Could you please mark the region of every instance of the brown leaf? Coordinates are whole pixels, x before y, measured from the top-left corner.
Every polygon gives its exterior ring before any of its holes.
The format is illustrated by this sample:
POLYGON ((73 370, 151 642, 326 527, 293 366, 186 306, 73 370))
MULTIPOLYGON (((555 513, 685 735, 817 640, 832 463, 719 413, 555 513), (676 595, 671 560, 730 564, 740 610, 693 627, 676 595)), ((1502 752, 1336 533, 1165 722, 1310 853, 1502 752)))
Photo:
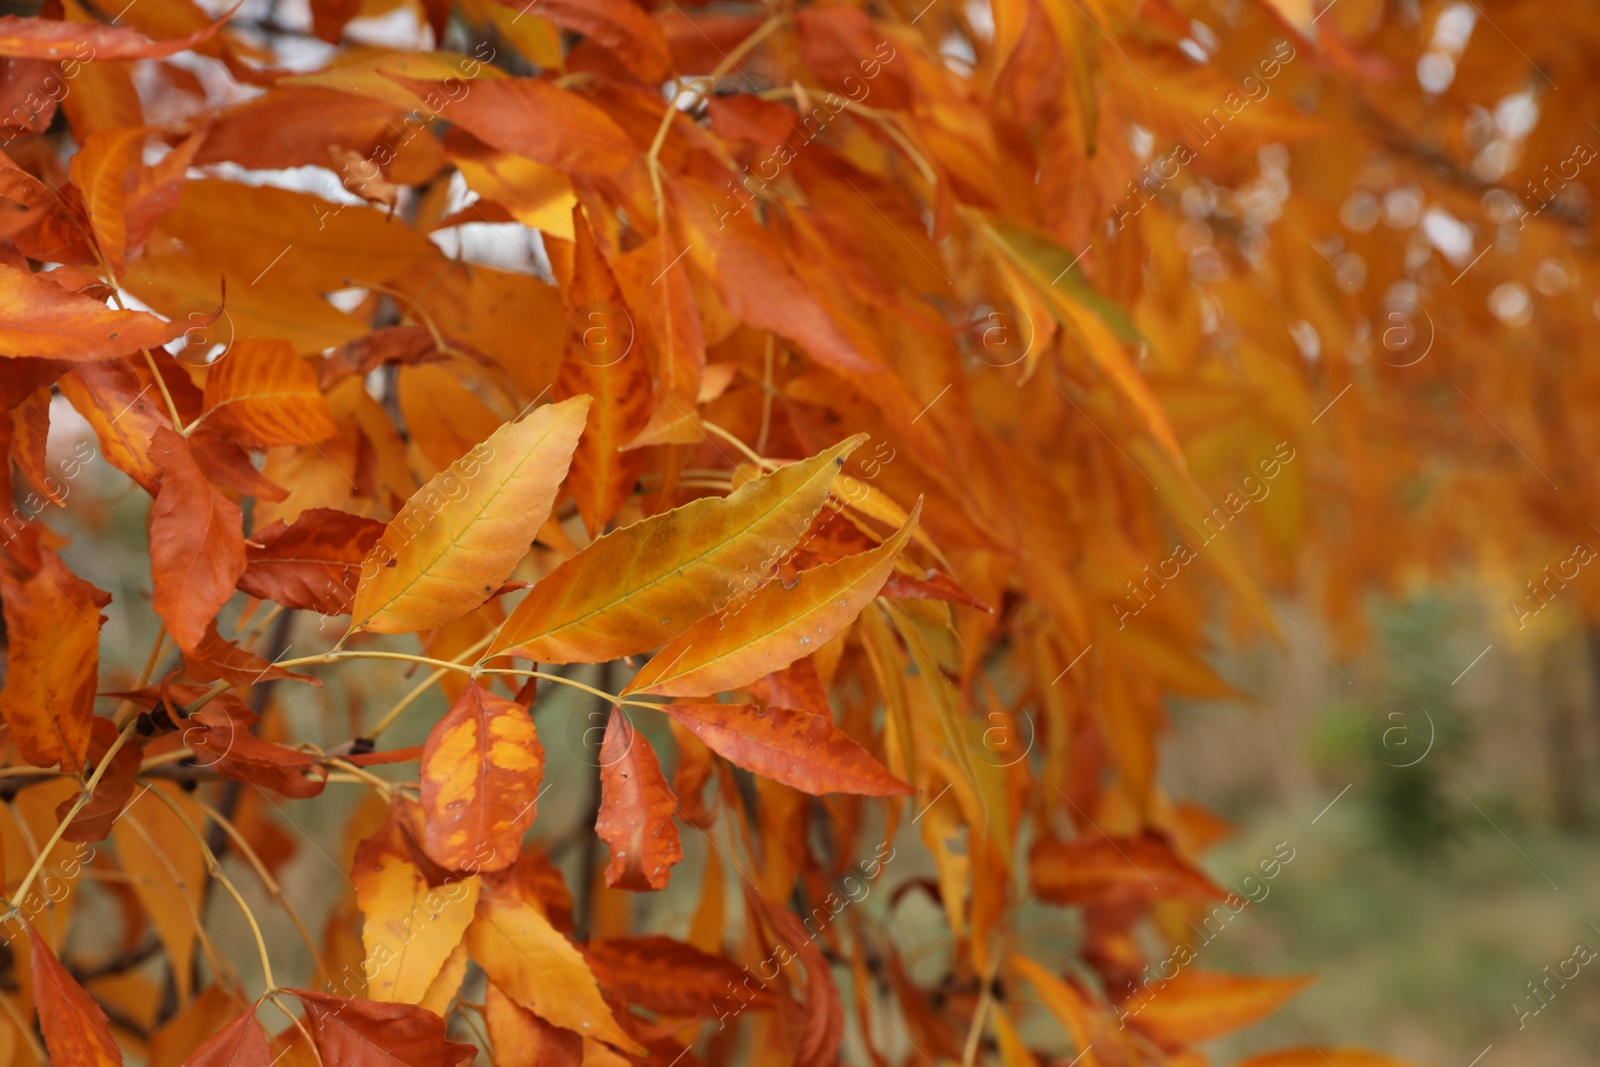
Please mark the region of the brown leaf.
POLYGON ((189 49, 213 36, 233 14, 231 9, 227 15, 186 36, 170 40, 152 41, 131 27, 102 25, 42 18, 25 18, 12 15, 0 16, 0 55, 49 59, 107 60, 164 58, 189 49))

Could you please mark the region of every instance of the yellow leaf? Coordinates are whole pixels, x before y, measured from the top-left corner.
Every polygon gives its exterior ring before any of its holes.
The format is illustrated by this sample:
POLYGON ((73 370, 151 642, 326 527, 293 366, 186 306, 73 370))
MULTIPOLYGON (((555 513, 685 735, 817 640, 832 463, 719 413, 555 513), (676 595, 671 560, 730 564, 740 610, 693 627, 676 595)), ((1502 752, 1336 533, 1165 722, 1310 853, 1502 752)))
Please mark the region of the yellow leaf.
POLYGON ((661 649, 623 691, 670 696, 706 696, 741 687, 814 652, 852 622, 871 603, 893 569, 895 559, 907 543, 921 513, 920 497, 904 527, 877 548, 802 572, 792 588, 780 582, 762 587, 729 616, 715 615, 702 620, 661 649))
POLYGON ((465 933, 469 953, 493 982, 519 1004, 550 1023, 643 1056, 644 1052, 622 1029, 601 996, 596 979, 579 951, 530 903, 509 886, 491 881, 480 895, 476 917, 465 933))
POLYGON ((367 957, 362 972, 368 976, 367 999, 384 1002, 421 1003, 473 919, 481 886, 477 876, 433 887, 411 857, 399 809, 395 809, 384 828, 358 846, 351 874, 356 886, 356 900, 363 914, 362 941, 367 957))
MULTIPOLYGON (((153 797, 131 804, 113 825, 111 834, 121 866, 132 878, 132 887, 171 960, 192 960, 207 879, 206 859, 182 818, 170 807, 153 797)), ((204 815, 174 783, 161 783, 151 786, 164 791, 172 801, 184 808, 195 827, 204 824, 204 815)), ((180 1004, 188 1002, 192 980, 191 967, 184 966, 171 969, 180 1004)))
POLYGON ((416 492, 390 523, 364 563, 354 602, 351 629, 390 633, 414 632, 447 623, 480 605, 510 576, 549 514, 584 425, 589 397, 579 397, 540 408, 518 423, 508 423, 416 492))
POLYGON ((692 622, 764 583, 779 560, 804 536, 827 497, 837 469, 867 437, 859 434, 809 459, 786 466, 742 486, 726 498, 706 497, 600 537, 545 577, 516 608, 486 659, 515 648, 519 655, 543 663, 601 662, 646 651, 682 633, 692 622))

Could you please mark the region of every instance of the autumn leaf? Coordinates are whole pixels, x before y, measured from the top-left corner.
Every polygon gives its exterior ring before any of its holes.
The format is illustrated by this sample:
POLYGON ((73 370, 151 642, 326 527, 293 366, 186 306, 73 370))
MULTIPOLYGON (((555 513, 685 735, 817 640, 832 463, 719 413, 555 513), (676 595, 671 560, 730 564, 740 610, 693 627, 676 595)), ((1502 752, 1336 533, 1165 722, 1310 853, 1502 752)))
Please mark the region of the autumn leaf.
POLYGON ((414 859, 399 798, 382 829, 357 848, 351 873, 359 906, 363 915, 362 942, 367 956, 361 972, 367 977, 367 994, 372 1001, 415 1004, 421 1001, 472 920, 479 895, 479 879, 474 876, 434 887, 414 859))
POLYGON ((476 1046, 447 1041, 445 1020, 423 1008, 405 1004, 375 1002, 301 990, 287 990, 303 1002, 306 1012, 305 1018, 324 1063, 363 1067, 394 1067, 462 1067, 476 1059, 476 1046))
POLYGON ((893 569, 894 561, 909 539, 921 513, 920 499, 903 528, 876 549, 804 572, 791 588, 777 582, 763 587, 726 615, 704 619, 664 646, 625 688, 623 692, 675 696, 705 696, 742 687, 815 651, 850 624, 871 603, 893 569))
POLYGON ((420 95, 448 101, 449 119, 485 143, 573 174, 615 175, 633 163, 641 154, 621 127, 603 110, 576 93, 537 78, 511 78, 480 82, 464 95, 458 91, 444 93, 450 87, 389 74, 394 81, 420 95))
POLYGON ((293 609, 314 611, 327 615, 349 613, 363 560, 381 535, 385 526, 378 521, 328 508, 313 508, 303 511, 293 524, 285 525, 281 520, 252 532, 246 544, 246 566, 238 581, 238 588, 252 596, 273 601, 293 609))
POLYGON ((121 1067, 123 1060, 104 1012, 63 966, 37 931, 25 920, 31 943, 30 963, 33 980, 33 994, 45 1045, 53 1061, 78 1067, 121 1067))
POLYGON ((493 982, 525 1008, 554 1025, 601 1041, 636 1055, 643 1051, 621 1028, 600 993, 594 976, 578 951, 539 910, 502 878, 487 879, 478 901, 477 915, 466 934, 468 952, 493 982))
POLYGON ((740 987, 741 999, 754 1010, 770 1009, 777 999, 771 990, 762 987, 744 988, 745 972, 729 960, 703 952, 688 944, 661 935, 610 938, 589 943, 584 953, 602 987, 624 997, 627 1001, 662 1016, 681 1018, 709 1017, 717 1013, 718 1005, 729 998, 729 982, 740 987))
POLYGON ((170 40, 152 41, 130 27, 72 22, 41 18, 25 18, 12 15, 0 16, 0 55, 53 59, 103 60, 164 58, 188 50, 212 37, 228 20, 237 6, 221 18, 186 36, 170 40))
POLYGON ((98 613, 110 603, 111 596, 73 574, 52 550, 40 549, 41 567, 38 573, 20 580, 0 566, 0 594, 9 641, 5 687, 0 692, 0 712, 10 729, 10 739, 29 762, 38 766, 60 764, 68 771, 80 771, 89 742, 99 661, 100 630, 105 618, 98 613))
POLYGON ((1063 905, 1179 899, 1202 900, 1223 898, 1224 892, 1202 872, 1179 856, 1167 842, 1153 835, 1113 838, 1092 832, 1070 841, 1044 837, 1034 845, 1030 858, 1030 876, 1037 896, 1049 902, 1063 905))
POLYGON ((568 341, 554 389, 556 400, 586 394, 592 397, 585 429, 573 458, 569 487, 590 534, 599 534, 633 491, 645 459, 642 452, 621 450, 648 425, 656 396, 643 348, 636 346, 632 318, 581 209, 573 209, 576 244, 573 280, 568 293, 568 341))
POLYGON ((519 854, 522 837, 535 820, 545 754, 530 716, 525 707, 470 682, 445 716, 435 724, 424 747, 420 765, 421 797, 425 829, 422 845, 432 860, 447 870, 499 871, 511 866, 519 854))
POLYGON ((496 1063, 512 1067, 579 1067, 583 1060, 584 1042, 580 1033, 555 1026, 523 1007, 491 981, 486 984, 485 1001, 485 1018, 496 1063))
POLYGON ((253 1007, 218 1031, 197 1048, 184 1063, 184 1067, 271 1067, 273 1056, 253 1007))
POLYGON ((787 465, 746 484, 725 498, 707 497, 600 537, 541 580, 511 614, 490 654, 511 650, 538 662, 598 662, 642 652, 682 633, 693 621, 767 580, 767 570, 798 541, 826 500, 837 469, 864 438, 851 438, 805 461, 787 465))
POLYGON ((512 573, 550 511, 576 445, 589 400, 580 397, 539 408, 520 422, 504 424, 481 445, 440 473, 406 502, 365 560, 352 611, 351 631, 412 632, 449 622, 478 606, 512 573))
POLYGON ((823 716, 799 709, 777 707, 759 708, 755 705, 674 703, 663 705, 661 709, 725 759, 757 774, 814 795, 842 792, 876 796, 903 795, 915 790, 895 777, 870 754, 823 716))
POLYGON ((299 357, 287 341, 236 340, 208 371, 204 390, 205 420, 222 424, 233 439, 254 449, 277 445, 308 444, 325 440, 335 434, 335 427, 311 366, 299 357))
POLYGON ((1183 968, 1172 980, 1163 979, 1157 988, 1136 992, 1119 1007, 1128 1024, 1164 1047, 1175 1050, 1240 1029, 1274 1013, 1282 1004, 1308 985, 1312 979, 1238 975, 1183 968))
POLYGON ((613 706, 599 753, 602 797, 594 832, 608 845, 612 854, 604 875, 609 886, 637 891, 663 889, 668 883, 671 868, 684 857, 679 834, 673 818, 677 806, 652 747, 635 729, 620 706, 613 706))
POLYGON ((31 356, 80 362, 113 359, 141 349, 162 346, 194 326, 194 322, 168 322, 145 312, 108 309, 104 302, 63 288, 44 276, 0 265, 0 300, 9 308, 5 321, 0 323, 0 354, 7 356, 31 356))
POLYGON ((155 608, 181 649, 198 648, 206 637, 211 621, 230 597, 246 566, 242 510, 207 482, 185 438, 163 425, 155 429, 148 458, 161 469, 160 487, 150 509, 148 521, 155 608))

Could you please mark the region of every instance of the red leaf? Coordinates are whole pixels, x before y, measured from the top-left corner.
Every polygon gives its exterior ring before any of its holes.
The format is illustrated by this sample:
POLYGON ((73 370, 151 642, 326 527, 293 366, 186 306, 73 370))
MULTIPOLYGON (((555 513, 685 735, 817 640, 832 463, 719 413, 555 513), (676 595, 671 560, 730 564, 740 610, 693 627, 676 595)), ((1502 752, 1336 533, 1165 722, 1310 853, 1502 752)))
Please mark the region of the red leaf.
POLYGON ((31 938, 31 963, 34 999, 45 1044, 54 1063, 76 1067, 121 1067, 123 1059, 114 1039, 105 1013, 64 968, 40 935, 23 919, 31 938))
POLYGON ((183 733, 183 742, 194 751, 195 762, 231 779, 256 784, 294 798, 304 798, 320 794, 324 785, 322 778, 305 776, 307 771, 322 771, 310 755, 265 740, 250 732, 259 719, 233 694, 224 692, 191 716, 183 733))
MULTIPOLYGON (((664 34, 658 23, 632 0, 542 0, 537 14, 557 25, 580 34, 611 52, 641 81, 657 86, 671 74, 671 57, 664 34)), ((510 7, 518 7, 516 0, 500 0, 510 7)))
POLYGON ((720 1004, 730 1000, 729 985, 737 989, 744 1005, 760 1010, 772 1007, 775 997, 767 987, 745 988, 746 972, 727 959, 707 954, 688 944, 663 936, 613 938, 594 941, 584 951, 600 985, 631 1003, 659 1015, 687 1019, 717 1014, 720 1004))
POLYGON ((67 360, 78 363, 118 358, 143 348, 158 347, 182 335, 193 323, 165 321, 149 313, 111 309, 101 300, 69 291, 43 275, 0 266, 0 301, 8 310, 0 327, 0 353, 10 356, 32 356, 67 360))
MULTIPOLYGON (((90 799, 74 818, 62 835, 64 840, 87 843, 103 840, 135 791, 136 781, 144 753, 136 738, 124 744, 116 753, 90 799)), ((117 727, 109 718, 97 717, 91 721, 91 735, 86 764, 97 767, 119 735, 117 727)), ((68 796, 56 809, 58 820, 66 817, 77 798, 68 796)))
POLYGON ((290 989, 306 1008, 306 1019, 324 1063, 341 1067, 455 1067, 473 1062, 477 1052, 474 1046, 447 1041, 445 1021, 432 1012, 414 1005, 376 1002, 290 989))
POLYGON ((664 705, 661 709, 724 758, 759 775, 814 795, 842 792, 876 796, 907 795, 915 791, 883 767, 868 751, 836 727, 830 718, 797 709, 772 707, 764 711, 751 704, 677 704, 664 705))
POLYGON ((321 680, 305 674, 296 674, 274 666, 268 661, 222 638, 213 621, 200 644, 192 650, 184 650, 182 654, 190 676, 197 681, 206 682, 222 679, 239 686, 251 685, 265 680, 297 680, 320 686, 321 680))
POLYGON ((149 534, 154 592, 153 603, 179 647, 188 651, 200 648, 217 613, 231 596, 246 566, 242 511, 207 482, 185 438, 163 425, 154 431, 149 456, 162 470, 160 486, 149 513, 149 534))
POLYGON ((265 1034, 256 1017, 253 1007, 208 1039, 185 1061, 183 1067, 271 1067, 273 1059, 265 1034))
POLYGON ((315 508, 304 511, 291 526, 280 521, 252 533, 246 548, 247 565, 237 587, 257 598, 270 600, 294 609, 315 611, 325 615, 349 613, 362 562, 383 531, 384 523, 333 509, 315 508))
POLYGON ((613 707, 600 750, 602 801, 595 828, 597 835, 609 845, 612 855, 605 873, 607 885, 638 891, 661 889, 668 883, 671 866, 680 861, 683 855, 678 831, 672 819, 677 807, 655 754, 646 739, 636 731, 619 706, 613 707))

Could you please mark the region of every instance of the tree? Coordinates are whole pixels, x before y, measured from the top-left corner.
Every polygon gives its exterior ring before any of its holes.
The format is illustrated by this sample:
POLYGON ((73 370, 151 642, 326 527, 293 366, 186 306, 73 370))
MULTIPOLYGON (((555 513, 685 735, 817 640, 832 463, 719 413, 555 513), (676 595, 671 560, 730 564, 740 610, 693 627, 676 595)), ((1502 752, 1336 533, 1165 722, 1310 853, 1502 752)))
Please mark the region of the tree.
MULTIPOLYGON (((112 9, 50 0, 35 15, 0 17, 5 129, 0 393, 9 455, 3 565, 9 806, 0 823, 14 992, 0 993, 18 1062, 253 1064, 644 1062, 1204 1063, 1194 1045, 1272 1014, 1305 980, 1218 973, 1191 937, 1245 906, 1198 866, 1222 825, 1159 788, 1155 756, 1168 696, 1233 696, 1207 664, 1208 620, 1281 639, 1280 592, 1320 597, 1349 649, 1362 633, 1359 594, 1471 556, 1530 568, 1584 533, 1593 370, 1565 355, 1593 335, 1579 263, 1591 255, 1585 108, 1595 28, 1539 6, 1147 0, 715 4, 608 0, 310 3, 309 24, 158 0, 112 9), (595 699, 593 834, 575 866, 537 823, 559 688, 595 699), (326 934, 314 935, 276 875, 291 848, 275 815, 339 792, 359 792, 326 934), (95 489, 106 466, 147 499, 148 571, 122 575, 95 489), (949 926, 934 980, 913 976, 888 919, 920 889, 949 926), (239 881, 247 877, 293 919, 316 967, 285 976, 239 881), (1028 927, 1028 902, 1074 911, 1084 933, 1070 955, 1045 953, 1028 927), (288 727, 319 685, 349 697, 318 739, 288 727), (666 930, 656 894, 686 876, 698 886, 689 927, 666 930), (220 954, 212 932, 243 922, 260 959, 220 954), (385 747, 393 723, 434 715, 423 746, 385 747), (90 564, 150 594, 115 599, 82 576, 90 564), (93 432, 63 454, 65 405, 93 432), (118 648, 101 629, 113 614, 141 646, 118 648), (403 679, 398 701, 364 698, 403 679)), ((1256 1067, 1397 1063, 1374 1053, 1308 1048, 1257 1058, 1256 1067)))

